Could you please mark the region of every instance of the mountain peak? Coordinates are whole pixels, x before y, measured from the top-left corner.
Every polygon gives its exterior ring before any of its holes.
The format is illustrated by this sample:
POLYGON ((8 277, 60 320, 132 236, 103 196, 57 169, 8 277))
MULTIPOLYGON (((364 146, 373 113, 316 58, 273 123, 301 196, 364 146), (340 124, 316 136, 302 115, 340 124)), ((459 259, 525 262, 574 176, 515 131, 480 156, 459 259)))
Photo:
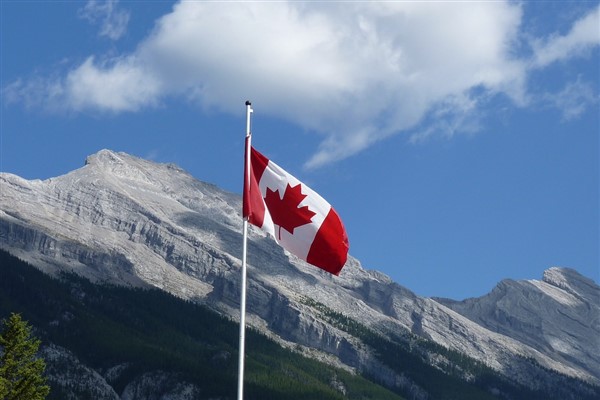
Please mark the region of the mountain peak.
POLYGON ((596 297, 598 294, 598 286, 593 280, 582 275, 573 269, 564 267, 553 267, 544 271, 542 282, 544 282, 573 294, 579 294, 592 292, 596 291, 596 297))
POLYGON ((124 153, 120 153, 107 149, 103 149, 93 154, 87 156, 85 161, 85 165, 95 165, 100 166, 117 165, 123 163, 123 157, 132 157, 124 153))
POLYGON ((103 149, 87 157, 84 166, 89 167, 112 180, 115 178, 128 181, 134 181, 139 184, 154 185, 161 181, 168 181, 164 175, 164 168, 161 168, 162 164, 157 163, 133 156, 123 152, 117 152, 107 149, 103 149))

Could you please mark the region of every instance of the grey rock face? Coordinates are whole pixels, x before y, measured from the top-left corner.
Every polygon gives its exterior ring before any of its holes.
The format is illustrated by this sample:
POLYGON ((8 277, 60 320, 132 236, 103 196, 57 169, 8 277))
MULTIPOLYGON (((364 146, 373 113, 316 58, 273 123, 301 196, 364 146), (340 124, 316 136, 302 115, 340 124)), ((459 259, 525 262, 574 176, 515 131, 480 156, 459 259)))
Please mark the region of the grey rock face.
POLYGON ((46 375, 48 380, 65 392, 66 400, 82 398, 92 398, 100 400, 119 400, 120 397, 99 373, 87 367, 68 350, 59 346, 54 345, 44 346, 41 350, 41 354, 47 363, 46 375))
MULTIPOLYGON (((347 316, 384 335, 402 336, 410 332, 477 359, 509 377, 528 384, 529 359, 551 370, 599 384, 597 339, 600 335, 598 323, 598 286, 573 271, 558 269, 549 269, 543 281, 504 282, 487 297, 459 302, 419 297, 380 272, 364 270, 359 261, 350 257, 340 276, 336 277, 309 265, 288 254, 261 231, 251 227, 249 234, 248 265, 248 322, 285 344, 296 343, 358 370, 378 373, 383 380, 405 386, 412 384, 381 365, 358 339, 334 326, 305 302, 309 299, 347 316)), ((10 174, 0 174, 0 247, 52 274, 64 270, 74 272, 95 281, 135 286, 154 286, 183 298, 202 302, 233 316, 238 317, 242 241, 241 198, 201 182, 175 166, 155 163, 124 154, 104 150, 88 158, 84 167, 57 178, 29 181, 10 174)))
POLYGON ((180 377, 174 374, 167 373, 163 371, 154 371, 156 372, 144 374, 132 382, 124 389, 121 400, 133 400, 137 399, 158 400, 196 400, 201 392, 199 388, 189 383, 182 382, 180 377))
POLYGON ((114 366, 101 374, 85 365, 67 349, 54 345, 42 347, 41 355, 47 362, 46 374, 49 381, 61 390, 65 400, 88 398, 103 400, 130 400, 137 399, 160 400, 192 400, 199 397, 200 389, 193 385, 182 380, 178 375, 162 371, 156 371, 139 376, 128 384, 120 395, 115 392, 110 383, 115 380, 128 366, 124 364, 114 366))
POLYGON ((573 269, 552 267, 544 272, 543 280, 514 281, 506 280, 497 285, 491 293, 482 297, 458 302, 447 300, 438 300, 455 311, 490 330, 506 336, 512 337, 563 364, 573 365, 589 372, 596 377, 600 377, 600 288, 591 280, 582 276, 573 269))

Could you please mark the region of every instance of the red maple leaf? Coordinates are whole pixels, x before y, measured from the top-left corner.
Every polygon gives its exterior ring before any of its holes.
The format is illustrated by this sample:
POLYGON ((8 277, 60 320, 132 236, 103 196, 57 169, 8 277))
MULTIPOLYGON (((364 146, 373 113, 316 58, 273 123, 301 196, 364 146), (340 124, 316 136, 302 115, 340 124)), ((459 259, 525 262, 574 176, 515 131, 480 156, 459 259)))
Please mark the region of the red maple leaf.
POLYGON ((306 224, 311 223, 311 219, 316 213, 310 210, 308 206, 298 207, 299 203, 307 196, 301 193, 301 184, 291 187, 288 182, 283 198, 280 197, 279 190, 273 191, 268 187, 267 190, 265 201, 267 207, 271 215, 274 224, 279 225, 279 239, 281 239, 281 228, 283 228, 291 234, 293 234, 295 228, 306 224))

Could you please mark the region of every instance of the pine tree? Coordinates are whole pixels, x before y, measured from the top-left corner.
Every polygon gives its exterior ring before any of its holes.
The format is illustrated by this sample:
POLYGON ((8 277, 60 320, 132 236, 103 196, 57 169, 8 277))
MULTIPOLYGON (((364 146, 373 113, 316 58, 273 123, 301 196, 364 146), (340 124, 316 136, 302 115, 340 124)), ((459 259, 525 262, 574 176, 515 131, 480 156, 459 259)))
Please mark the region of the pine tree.
POLYGON ((41 341, 32 336, 31 329, 27 322, 22 320, 20 315, 13 313, 3 324, 3 329, 0 333, 0 348, 1 352, 0 363, 0 400, 42 400, 46 398, 50 389, 43 374, 45 369, 45 361, 36 356, 41 341))

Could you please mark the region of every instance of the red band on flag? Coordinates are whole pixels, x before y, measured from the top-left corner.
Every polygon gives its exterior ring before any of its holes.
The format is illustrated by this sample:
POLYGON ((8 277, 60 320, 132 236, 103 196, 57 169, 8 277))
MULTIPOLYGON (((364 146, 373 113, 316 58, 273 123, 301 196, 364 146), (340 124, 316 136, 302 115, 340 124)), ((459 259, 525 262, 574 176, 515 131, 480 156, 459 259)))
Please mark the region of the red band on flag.
POLYGON ((338 275, 346 262, 349 244, 346 232, 341 220, 335 210, 332 207, 318 231, 310 248, 306 261, 311 264, 319 267, 335 275, 338 275))
POLYGON ((258 184, 268 164, 268 160, 261 154, 255 151, 250 145, 250 135, 246 139, 245 165, 245 169, 250 165, 250 171, 245 171, 245 175, 243 197, 243 217, 248 219, 249 223, 262 228, 265 212, 265 204, 261 194, 258 184), (246 159, 250 154, 250 162, 246 159))

